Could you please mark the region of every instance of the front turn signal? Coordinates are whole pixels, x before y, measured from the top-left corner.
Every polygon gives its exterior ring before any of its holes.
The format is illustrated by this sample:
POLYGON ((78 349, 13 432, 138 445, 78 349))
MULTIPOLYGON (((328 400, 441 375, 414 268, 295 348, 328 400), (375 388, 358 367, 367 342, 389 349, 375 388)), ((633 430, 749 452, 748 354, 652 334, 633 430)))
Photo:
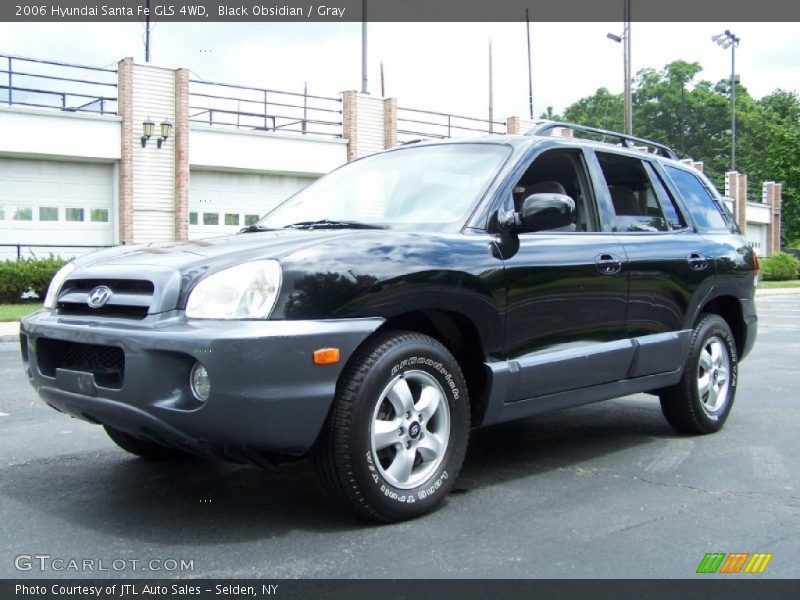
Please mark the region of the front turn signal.
POLYGON ((339 362, 340 358, 340 352, 338 348, 321 348, 313 352, 313 363, 319 365, 334 364, 339 362))

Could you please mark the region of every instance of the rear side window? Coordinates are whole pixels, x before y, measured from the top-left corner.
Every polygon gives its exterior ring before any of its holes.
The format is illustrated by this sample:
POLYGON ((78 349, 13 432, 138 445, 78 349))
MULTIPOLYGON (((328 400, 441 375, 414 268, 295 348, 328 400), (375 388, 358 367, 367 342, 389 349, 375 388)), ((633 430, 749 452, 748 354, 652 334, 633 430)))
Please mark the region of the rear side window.
POLYGON ((699 178, 690 172, 666 165, 665 169, 676 188, 684 204, 692 215, 700 231, 728 231, 729 227, 720 208, 712 195, 699 178))
POLYGON ((667 232, 669 228, 652 182, 647 173, 643 161, 637 158, 616 154, 597 152, 596 154, 604 176, 614 208, 617 232, 667 232))

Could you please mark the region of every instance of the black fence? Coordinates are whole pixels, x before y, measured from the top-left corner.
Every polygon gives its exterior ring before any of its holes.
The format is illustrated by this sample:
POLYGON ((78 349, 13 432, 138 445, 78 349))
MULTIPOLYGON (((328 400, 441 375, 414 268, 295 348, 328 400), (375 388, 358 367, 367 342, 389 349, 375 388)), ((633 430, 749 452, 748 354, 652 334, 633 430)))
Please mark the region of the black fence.
POLYGON ((190 80, 189 118, 190 122, 257 130, 342 137, 342 103, 340 98, 308 94, 306 89, 302 92, 291 92, 199 80, 190 80))
POLYGON ((111 247, 106 245, 74 245, 52 244, 39 244, 14 243, 10 244, 0 244, 0 260, 7 259, 15 256, 17 261, 26 258, 47 258, 50 254, 61 255, 66 255, 70 257, 85 254, 93 250, 111 247), (66 252, 61 252, 60 249, 78 249, 78 254, 73 254, 66 252), (23 253, 23 248, 29 249, 23 253), (13 249, 7 251, 6 248, 13 249))
POLYGON ((426 139, 443 139, 467 135, 506 134, 506 126, 504 122, 419 109, 397 107, 398 141, 403 142, 421 138, 426 139))
POLYGON ((0 105, 50 108, 73 112, 88 112, 100 114, 117 114, 117 70, 113 69, 0 54, 0 105))

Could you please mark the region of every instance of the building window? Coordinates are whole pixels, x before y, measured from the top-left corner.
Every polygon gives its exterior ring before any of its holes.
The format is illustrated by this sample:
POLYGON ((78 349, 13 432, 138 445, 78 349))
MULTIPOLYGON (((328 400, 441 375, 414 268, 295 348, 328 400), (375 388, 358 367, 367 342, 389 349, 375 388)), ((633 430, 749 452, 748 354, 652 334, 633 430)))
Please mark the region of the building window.
POLYGON ((225 213, 225 225, 232 226, 238 226, 240 222, 240 215, 235 213, 225 213))
POLYGON ((97 208, 95 209, 90 209, 90 222, 109 222, 109 210, 104 208, 97 208))
POLYGON ((4 220, 5 218, 5 207, 1 206, 0 207, 0 220, 4 220))
POLYGON ((203 213, 203 225, 219 225, 219 213, 203 213))
POLYGON ((33 215, 32 207, 17 207, 13 209, 12 216, 12 220, 21 221, 32 221, 32 213, 33 215))
POLYGON ((65 220, 71 222, 84 222, 84 208, 65 208, 65 220))
POLYGON ((189 215, 189 225, 197 225, 198 223, 198 213, 196 212, 190 212, 189 215))
POLYGON ((39 221, 58 221, 58 207, 39 207, 39 221))
POLYGON ((244 218, 244 222, 245 226, 247 226, 254 225, 259 219, 259 215, 247 214, 246 214, 244 218))

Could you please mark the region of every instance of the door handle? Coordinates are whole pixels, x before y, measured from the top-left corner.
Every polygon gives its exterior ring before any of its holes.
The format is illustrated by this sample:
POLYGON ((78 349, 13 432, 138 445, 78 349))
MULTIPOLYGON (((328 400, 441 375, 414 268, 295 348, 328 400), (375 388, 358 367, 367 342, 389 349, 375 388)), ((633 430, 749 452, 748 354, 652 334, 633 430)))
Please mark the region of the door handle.
POLYGON ((605 253, 597 256, 595 262, 599 272, 606 275, 612 275, 618 273, 622 268, 622 260, 618 257, 612 254, 605 253))
POLYGON ((706 269, 708 266, 708 258, 703 255, 699 253, 693 252, 688 255, 686 259, 692 269, 698 271, 706 269))

